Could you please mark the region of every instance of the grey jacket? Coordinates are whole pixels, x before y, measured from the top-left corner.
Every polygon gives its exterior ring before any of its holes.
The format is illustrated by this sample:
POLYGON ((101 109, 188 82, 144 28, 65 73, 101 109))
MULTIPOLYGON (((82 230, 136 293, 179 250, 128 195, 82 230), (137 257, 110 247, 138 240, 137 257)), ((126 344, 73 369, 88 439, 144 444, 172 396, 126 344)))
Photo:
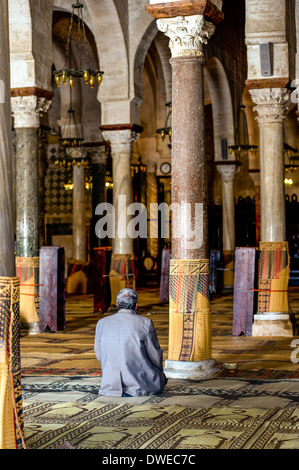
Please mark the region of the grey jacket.
POLYGON ((116 313, 99 320, 96 329, 94 349, 97 359, 101 362, 102 370, 102 379, 99 394, 109 396, 120 396, 124 393, 134 396, 143 396, 161 393, 167 380, 163 372, 163 352, 159 345, 156 333, 151 319, 141 316, 130 310, 122 309, 116 313))

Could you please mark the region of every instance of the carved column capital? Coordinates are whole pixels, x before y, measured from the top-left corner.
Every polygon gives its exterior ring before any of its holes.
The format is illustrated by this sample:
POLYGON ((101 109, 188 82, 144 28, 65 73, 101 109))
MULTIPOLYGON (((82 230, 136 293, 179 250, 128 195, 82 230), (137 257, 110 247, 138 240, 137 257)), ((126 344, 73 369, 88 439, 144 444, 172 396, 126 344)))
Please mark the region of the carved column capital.
POLYGON ((107 148, 106 144, 89 147, 88 144, 84 146, 85 150, 90 157, 92 162, 92 164, 105 164, 107 159, 107 148))
POLYGON ((233 163, 225 164, 217 164, 217 169, 221 175, 222 177, 222 181, 228 183, 229 183, 233 182, 235 175, 239 172, 240 168, 240 165, 236 162, 231 162, 233 163))
POLYGON ((215 26, 211 23, 206 21, 203 15, 193 15, 189 16, 181 16, 173 18, 161 18, 157 20, 157 26, 160 31, 170 38, 169 46, 172 54, 172 58, 186 56, 196 56, 200 57, 204 60, 203 44, 207 44, 208 40, 213 34, 215 30, 215 26))
POLYGON ((289 91, 285 88, 266 88, 262 89, 255 89, 249 90, 253 101, 257 105, 252 109, 258 113, 257 120, 259 124, 272 123, 282 123, 285 118, 285 112, 287 109, 287 104, 289 100, 289 91))
POLYGON ((11 98, 12 113, 14 118, 14 128, 40 128, 40 118, 42 114, 47 112, 51 104, 51 100, 46 99, 45 97, 41 97, 33 95, 31 96, 17 96, 11 98))
POLYGON ((108 130, 102 131, 103 138, 107 141, 109 141, 111 145, 111 151, 112 157, 116 152, 117 154, 124 153, 131 153, 132 142, 137 141, 140 135, 138 132, 132 129, 125 129, 121 130, 108 130))
POLYGON ((82 148, 78 147, 80 148, 66 148, 66 154, 71 158, 79 160, 84 158, 85 154, 83 148, 81 147, 82 148))

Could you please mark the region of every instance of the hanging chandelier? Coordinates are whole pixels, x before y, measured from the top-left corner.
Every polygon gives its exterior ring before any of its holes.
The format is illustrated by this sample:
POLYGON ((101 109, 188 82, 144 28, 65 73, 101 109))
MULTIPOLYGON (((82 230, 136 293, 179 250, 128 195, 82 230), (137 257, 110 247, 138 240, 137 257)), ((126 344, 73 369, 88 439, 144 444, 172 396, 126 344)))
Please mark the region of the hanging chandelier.
POLYGON ((60 167, 69 168, 76 166, 80 167, 81 166, 85 168, 86 169, 90 168, 90 162, 85 158, 72 158, 70 154, 65 154, 64 158, 61 160, 57 159, 54 164, 56 168, 62 168, 60 167))
POLYGON ((80 126, 78 125, 72 103, 72 99, 70 99, 70 106, 67 112, 67 117, 62 132, 62 136, 59 140, 62 147, 65 148, 79 148, 83 146, 84 139, 82 134, 80 131, 80 126))
MULTIPOLYGON (((67 183, 64 184, 64 189, 67 193, 71 193, 72 192, 74 188, 74 184, 72 179, 70 177, 67 182, 67 183)), ((88 176, 86 176, 85 181, 85 188, 87 192, 91 191, 93 188, 93 184, 92 177, 88 176)))
POLYGON ((65 55, 65 63, 63 68, 59 70, 55 70, 53 73, 56 85, 60 88, 61 80, 64 85, 68 82, 72 90, 74 86, 76 78, 83 78, 86 84, 90 84, 91 90, 94 86, 96 80, 100 87, 104 72, 99 70, 92 70, 88 64, 89 62, 89 54, 84 22, 83 19, 83 12, 84 4, 80 2, 76 3, 72 4, 72 12, 70 20, 67 45, 65 55), (71 52, 72 46, 72 33, 74 22, 75 10, 78 18, 78 39, 80 43, 82 41, 85 46, 85 60, 88 62, 83 64, 80 50, 79 53, 79 68, 75 68, 72 63, 72 56, 71 52))
POLYGON ((163 142, 165 141, 166 137, 167 136, 168 136, 170 144, 171 144, 172 140, 172 104, 171 102, 167 102, 166 105, 168 109, 166 118, 165 123, 163 128, 160 128, 155 131, 162 136, 161 137, 161 138, 163 142))
POLYGON ((64 127, 61 132, 62 136, 59 140, 63 153, 63 158, 55 160, 55 168, 63 167, 68 168, 76 166, 80 167, 81 166, 87 169, 90 167, 90 162, 88 158, 86 158, 84 150, 84 144, 83 133, 81 130, 81 126, 79 126, 76 120, 75 111, 72 104, 72 92, 70 89, 70 106, 67 112, 67 116, 64 127))
POLYGON ((242 155, 248 156, 249 152, 256 154, 259 146, 249 144, 246 116, 245 111, 246 107, 244 105, 240 105, 240 112, 239 125, 236 134, 236 144, 228 147, 230 154, 234 156, 239 161, 242 155))
POLYGON ((57 167, 69 167, 77 165, 78 167, 83 166, 87 169, 90 165, 89 160, 85 158, 83 133, 82 126, 78 124, 76 118, 75 111, 73 107, 72 94, 72 90, 70 87, 70 101, 69 108, 67 112, 67 116, 63 127, 61 133, 61 138, 59 139, 60 145, 63 150, 63 160, 56 160, 55 165, 57 167))

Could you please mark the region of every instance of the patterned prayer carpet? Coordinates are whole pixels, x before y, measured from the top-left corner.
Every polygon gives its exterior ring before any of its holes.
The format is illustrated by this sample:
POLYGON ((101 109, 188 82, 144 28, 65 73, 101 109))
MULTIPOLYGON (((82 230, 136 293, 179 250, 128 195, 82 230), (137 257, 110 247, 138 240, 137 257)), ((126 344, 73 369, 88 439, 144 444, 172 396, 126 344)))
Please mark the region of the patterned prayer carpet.
MULTIPOLYGON (((215 296, 211 302, 212 356, 218 363, 219 373, 215 378, 203 380, 169 380, 163 394, 159 396, 131 398, 98 397, 101 378, 100 366, 94 355, 94 335, 96 323, 104 315, 93 313, 93 297, 88 295, 67 297, 65 330, 21 337, 21 361, 25 438, 28 449, 148 449, 186 449, 299 449, 299 377, 298 364, 291 361, 292 348, 291 342, 294 338, 275 338, 232 337, 232 296, 215 296), (232 374, 223 365, 228 362, 237 363, 237 369, 232 374)), ((148 316, 153 320, 166 360, 168 353, 168 324, 169 307, 168 302, 159 302, 158 289, 141 290, 138 305, 140 314, 148 316)), ((291 295, 291 304, 298 322, 299 296, 297 291, 291 295)))
POLYGON ((28 449, 52 449, 66 447, 77 449, 177 449, 299 449, 299 408, 279 409, 246 409, 238 408, 233 410, 226 408, 196 408, 180 406, 146 405, 87 403, 25 402, 25 436, 28 449))
POLYGON ((222 378, 199 380, 187 380, 169 379, 163 393, 157 396, 133 397, 129 398, 119 397, 104 397, 98 395, 101 379, 100 377, 65 376, 39 376, 33 377, 29 376, 22 379, 22 398, 27 402, 71 402, 119 404, 148 405, 156 404, 169 405, 176 405, 180 404, 186 407, 212 407, 251 408, 286 408, 299 407, 299 380, 286 380, 266 381, 247 379, 228 379, 222 378))
MULTIPOLYGON (((21 356, 22 376, 38 375, 76 375, 101 376, 100 365, 94 356, 94 338, 96 323, 104 315, 93 313, 93 297, 89 295, 84 296, 68 296, 66 307, 66 326, 65 330, 53 333, 49 332, 31 336, 21 336, 21 356)), ((211 302, 212 356, 218 363, 219 371, 218 377, 236 378, 281 379, 299 379, 299 372, 298 363, 291 362, 291 355, 294 349, 291 344, 293 338, 259 337, 232 337, 232 322, 233 318, 232 309, 233 300, 231 295, 213 297, 211 302), (224 368, 223 363, 237 363, 238 367, 233 373, 224 368)), ((159 302, 159 289, 140 289, 138 305, 140 314, 150 317, 154 323, 160 343, 164 353, 164 359, 168 358, 168 335, 169 307, 168 302, 159 302)), ((299 302, 299 291, 290 293, 291 305, 298 324, 299 302)))

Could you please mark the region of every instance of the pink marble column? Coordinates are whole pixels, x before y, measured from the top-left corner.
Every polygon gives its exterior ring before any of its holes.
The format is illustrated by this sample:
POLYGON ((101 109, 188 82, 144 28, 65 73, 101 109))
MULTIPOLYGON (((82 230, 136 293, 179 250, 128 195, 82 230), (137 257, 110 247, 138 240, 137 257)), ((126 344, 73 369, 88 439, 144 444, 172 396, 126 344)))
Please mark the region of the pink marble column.
POLYGON ((215 360, 211 358, 211 339, 209 293, 208 203, 207 192, 207 167, 205 134, 203 68, 205 60, 203 46, 214 32, 215 26, 206 20, 203 15, 193 14, 189 16, 178 16, 158 19, 157 28, 170 38, 169 46, 172 54, 171 62, 172 68, 172 237, 172 259, 170 265, 170 321, 168 358, 165 362, 165 374, 171 378, 192 378, 211 377, 219 371, 215 366, 215 360))
POLYGON ((173 74, 172 125, 173 133, 172 156, 172 204, 180 205, 180 213, 177 217, 173 216, 172 221, 172 254, 174 259, 208 259, 208 227, 206 166, 204 105, 203 100, 203 56, 184 56, 171 58, 171 62, 173 74), (194 247, 190 246, 190 227, 196 230, 195 223, 195 209, 197 203, 202 211, 202 223, 199 229, 203 231, 195 235, 202 240, 194 247), (183 206, 183 202, 189 204, 191 215, 190 225, 186 224, 189 214, 183 214, 188 206, 183 206))

